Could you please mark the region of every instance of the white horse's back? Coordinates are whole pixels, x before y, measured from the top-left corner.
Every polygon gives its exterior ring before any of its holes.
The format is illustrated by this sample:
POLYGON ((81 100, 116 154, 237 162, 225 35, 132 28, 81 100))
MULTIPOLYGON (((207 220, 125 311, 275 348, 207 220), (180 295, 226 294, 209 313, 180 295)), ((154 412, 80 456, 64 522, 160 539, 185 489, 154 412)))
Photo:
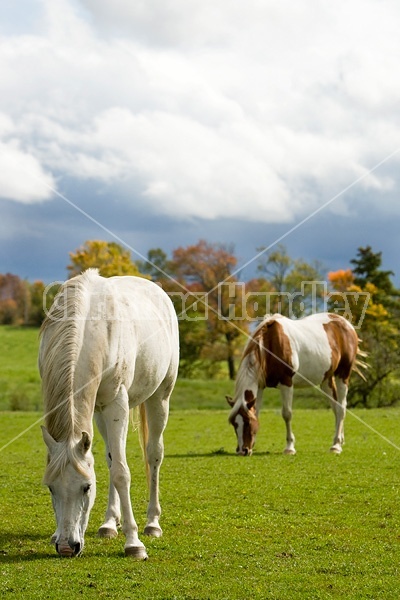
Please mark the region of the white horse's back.
POLYGON ((113 277, 106 279, 101 277, 91 269, 84 274, 88 280, 88 291, 90 298, 81 355, 83 359, 76 374, 76 387, 87 377, 88 360, 93 364, 92 348, 94 344, 103 350, 99 353, 97 367, 101 372, 101 379, 96 398, 96 406, 101 408, 111 400, 114 391, 123 385, 128 392, 131 407, 136 406, 151 396, 167 377, 168 383, 173 386, 176 378, 179 360, 178 328, 176 314, 171 301, 160 287, 152 282, 138 277, 113 277))

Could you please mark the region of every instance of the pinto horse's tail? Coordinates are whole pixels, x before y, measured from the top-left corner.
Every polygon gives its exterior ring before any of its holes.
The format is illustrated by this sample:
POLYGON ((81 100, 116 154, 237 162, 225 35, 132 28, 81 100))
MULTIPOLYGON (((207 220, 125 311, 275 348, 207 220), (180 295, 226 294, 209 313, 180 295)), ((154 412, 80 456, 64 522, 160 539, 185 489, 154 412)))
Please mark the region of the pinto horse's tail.
MULTIPOLYGON (((366 378, 364 374, 361 369, 365 370, 369 368, 369 365, 364 361, 357 357, 367 358, 368 357, 368 353, 364 351, 362 351, 358 346, 357 352, 356 359, 353 366, 353 371, 359 375, 365 382, 366 378)), ((361 340, 358 341, 361 342, 361 340)))

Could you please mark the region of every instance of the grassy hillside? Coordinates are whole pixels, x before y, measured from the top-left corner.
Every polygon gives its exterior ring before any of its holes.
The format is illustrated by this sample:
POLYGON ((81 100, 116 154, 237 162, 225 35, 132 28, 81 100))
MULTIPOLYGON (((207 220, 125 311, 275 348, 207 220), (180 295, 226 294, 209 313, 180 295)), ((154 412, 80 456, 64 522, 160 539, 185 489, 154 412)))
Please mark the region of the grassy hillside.
MULTIPOLYGON (((40 380, 37 367, 38 341, 38 329, 32 328, 5 326, 0 326, 0 410, 41 410, 40 380)), ((179 378, 172 397, 171 406, 171 411, 185 409, 227 409, 226 395, 234 395, 234 383, 228 380, 189 380, 179 378)), ((318 390, 305 389, 297 392, 295 398, 295 408, 319 408, 327 406, 327 401, 318 390)), ((269 390, 264 395, 264 407, 275 408, 280 406, 279 393, 275 390, 269 390)))
POLYGON ((38 329, 8 326, 0 326, 0 410, 39 410, 41 406, 40 387, 40 379, 37 367, 38 337, 38 329))

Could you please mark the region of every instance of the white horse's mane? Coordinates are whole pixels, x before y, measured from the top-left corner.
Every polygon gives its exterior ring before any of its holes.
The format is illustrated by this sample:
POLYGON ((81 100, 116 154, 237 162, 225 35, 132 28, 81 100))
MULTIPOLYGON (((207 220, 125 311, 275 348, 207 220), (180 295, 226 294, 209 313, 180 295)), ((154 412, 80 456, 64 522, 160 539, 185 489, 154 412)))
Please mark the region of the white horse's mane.
POLYGON ((85 286, 91 278, 98 276, 98 270, 90 269, 85 272, 83 277, 73 278, 65 282, 57 295, 49 312, 41 327, 40 336, 46 331, 46 350, 41 357, 40 364, 46 428, 52 437, 58 442, 65 442, 57 457, 48 464, 44 479, 46 483, 63 470, 68 462, 72 462, 79 471, 79 461, 74 451, 76 436, 80 437, 74 399, 74 374, 80 342, 83 334, 84 321, 87 313, 85 286))

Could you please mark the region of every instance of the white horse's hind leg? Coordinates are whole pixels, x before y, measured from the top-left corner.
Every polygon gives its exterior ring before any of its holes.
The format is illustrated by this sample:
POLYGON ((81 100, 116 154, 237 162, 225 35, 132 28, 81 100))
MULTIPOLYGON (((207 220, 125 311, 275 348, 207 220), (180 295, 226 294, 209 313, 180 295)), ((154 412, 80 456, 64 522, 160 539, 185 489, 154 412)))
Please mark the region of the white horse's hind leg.
POLYGON ((296 454, 295 445, 295 437, 293 433, 291 425, 292 413, 293 387, 283 386, 285 385, 280 385, 279 388, 281 393, 282 407, 282 416, 285 422, 286 428, 286 446, 284 450, 284 454, 288 454, 292 455, 296 454))
POLYGON ((120 499, 117 491, 111 479, 111 472, 112 456, 109 447, 107 433, 107 428, 102 413, 96 411, 95 416, 96 423, 105 443, 105 455, 110 475, 108 504, 104 522, 98 530, 98 536, 105 538, 115 538, 118 534, 118 529, 121 520, 120 499))
POLYGON ((147 535, 158 537, 162 536, 162 530, 159 524, 159 520, 161 513, 161 509, 159 501, 159 473, 164 454, 163 433, 167 423, 169 407, 169 392, 165 398, 165 393, 164 389, 159 389, 152 397, 147 400, 145 404, 148 428, 148 441, 146 451, 147 460, 149 469, 149 501, 147 513, 147 520, 144 532, 147 535))
POLYGON ((115 400, 104 408, 102 414, 107 430, 107 436, 109 448, 112 458, 110 470, 111 478, 113 484, 119 496, 122 510, 122 530, 126 537, 125 548, 125 555, 140 559, 147 559, 147 555, 145 547, 138 537, 138 529, 133 512, 130 497, 130 488, 131 478, 129 469, 126 458, 126 443, 129 421, 129 412, 128 395, 124 386, 121 386, 115 400))

